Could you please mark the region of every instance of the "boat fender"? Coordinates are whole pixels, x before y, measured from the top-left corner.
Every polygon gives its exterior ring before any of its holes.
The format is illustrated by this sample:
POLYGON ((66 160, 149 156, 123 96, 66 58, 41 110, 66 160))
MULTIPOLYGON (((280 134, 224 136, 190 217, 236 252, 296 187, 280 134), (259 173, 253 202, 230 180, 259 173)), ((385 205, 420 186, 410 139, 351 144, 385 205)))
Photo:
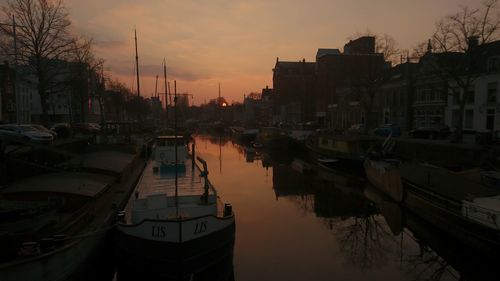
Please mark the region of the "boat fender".
POLYGON ((226 203, 225 205, 224 203, 224 216, 228 216, 232 215, 232 205, 230 203, 226 203))
POLYGON ((119 213, 118 211, 117 217, 117 221, 123 223, 125 222, 125 211, 120 211, 119 213))

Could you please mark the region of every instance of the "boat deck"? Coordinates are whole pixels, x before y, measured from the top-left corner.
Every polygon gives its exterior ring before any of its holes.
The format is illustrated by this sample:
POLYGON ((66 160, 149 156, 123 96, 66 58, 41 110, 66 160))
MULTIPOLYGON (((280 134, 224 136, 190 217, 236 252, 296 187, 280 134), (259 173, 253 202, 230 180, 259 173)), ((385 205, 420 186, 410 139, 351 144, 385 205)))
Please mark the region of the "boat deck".
POLYGON ((410 163, 404 163, 401 167, 401 175, 404 180, 410 182, 427 190, 456 201, 469 200, 480 197, 500 196, 500 189, 489 187, 472 180, 464 176, 453 173, 441 168, 429 165, 422 165, 410 163))
MULTIPOLYGON (((161 166, 156 172, 154 169, 158 164, 154 161, 149 161, 135 190, 137 198, 145 198, 152 194, 166 194, 168 197, 175 196, 175 168, 171 166, 161 166)), ((184 167, 178 166, 178 196, 198 195, 202 195, 204 191, 205 180, 200 175, 201 171, 196 164, 193 170, 191 160, 186 159, 184 167)), ((212 188, 210 188, 209 193, 211 196, 215 194, 212 188)))

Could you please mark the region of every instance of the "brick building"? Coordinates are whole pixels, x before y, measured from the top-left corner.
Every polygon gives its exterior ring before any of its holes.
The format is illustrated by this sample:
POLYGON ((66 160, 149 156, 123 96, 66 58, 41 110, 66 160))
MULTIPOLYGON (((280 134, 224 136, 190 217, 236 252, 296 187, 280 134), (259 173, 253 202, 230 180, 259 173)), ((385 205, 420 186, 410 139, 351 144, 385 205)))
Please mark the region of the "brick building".
MULTIPOLYGON (((364 36, 349 42, 344 47, 344 52, 335 51, 325 52, 324 49, 319 49, 317 54, 316 71, 317 78, 316 107, 316 113, 317 117, 326 116, 325 122, 328 127, 343 129, 357 123, 364 123, 367 117, 375 123, 378 112, 367 112, 367 93, 376 89, 370 89, 380 86, 375 84, 388 66, 384 59, 383 54, 375 53, 375 37, 364 36)), ((370 99, 374 98, 370 94, 370 99)))
POLYGON ((297 123, 311 121, 315 119, 314 112, 314 103, 315 83, 316 79, 315 74, 315 68, 316 64, 311 62, 306 62, 305 59, 297 62, 281 61, 277 58, 273 73, 274 109, 274 114, 279 117, 277 121, 289 123, 297 123))

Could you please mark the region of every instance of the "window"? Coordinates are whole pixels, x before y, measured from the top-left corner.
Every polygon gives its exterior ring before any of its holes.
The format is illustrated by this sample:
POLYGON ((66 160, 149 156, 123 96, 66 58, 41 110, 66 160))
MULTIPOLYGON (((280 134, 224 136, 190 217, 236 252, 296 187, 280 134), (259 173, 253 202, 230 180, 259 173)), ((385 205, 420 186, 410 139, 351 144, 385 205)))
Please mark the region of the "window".
POLYGON ((467 91, 467 98, 466 96, 467 100, 467 104, 474 104, 475 100, 475 92, 474 90, 471 90, 467 91))
POLYGON ((431 92, 432 100, 435 101, 439 100, 439 92, 434 90, 431 90, 431 92))
POLYGON ((487 94, 487 102, 490 103, 496 103, 497 99, 496 100, 497 92, 497 82, 490 82, 492 83, 488 83, 487 94))
POLYGON ((441 89, 440 92, 440 99, 443 101, 447 101, 447 98, 448 94, 446 89, 441 89))
POLYGON ((465 113, 465 121, 464 128, 471 129, 473 128, 473 110, 466 110, 465 113))
POLYGON ((486 129, 489 130, 493 130, 494 126, 495 114, 495 110, 493 109, 488 109, 487 112, 486 129))
POLYGON ((460 114, 459 110, 453 110, 452 113, 452 127, 458 127, 459 121, 459 114, 460 114))
POLYGON ((488 60, 488 72, 495 72, 500 70, 500 57, 493 57, 488 60))

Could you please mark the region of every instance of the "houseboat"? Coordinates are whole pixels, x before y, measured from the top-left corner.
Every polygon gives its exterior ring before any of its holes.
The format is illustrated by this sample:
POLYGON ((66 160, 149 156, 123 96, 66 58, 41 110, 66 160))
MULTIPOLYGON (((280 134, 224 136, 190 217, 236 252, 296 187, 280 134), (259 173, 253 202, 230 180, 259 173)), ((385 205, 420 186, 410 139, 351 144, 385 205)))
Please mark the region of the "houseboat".
POLYGON ((208 179, 207 165, 204 160, 188 153, 188 140, 180 136, 158 136, 152 148, 152 154, 129 202, 120 215, 120 221, 117 226, 117 234, 115 239, 119 275, 126 275, 128 271, 149 273, 153 267, 156 273, 163 279, 183 280, 225 257, 225 253, 232 253, 235 233, 235 219, 231 204, 222 204, 214 187, 208 179), (164 271, 158 272, 157 268, 164 268, 164 271))

